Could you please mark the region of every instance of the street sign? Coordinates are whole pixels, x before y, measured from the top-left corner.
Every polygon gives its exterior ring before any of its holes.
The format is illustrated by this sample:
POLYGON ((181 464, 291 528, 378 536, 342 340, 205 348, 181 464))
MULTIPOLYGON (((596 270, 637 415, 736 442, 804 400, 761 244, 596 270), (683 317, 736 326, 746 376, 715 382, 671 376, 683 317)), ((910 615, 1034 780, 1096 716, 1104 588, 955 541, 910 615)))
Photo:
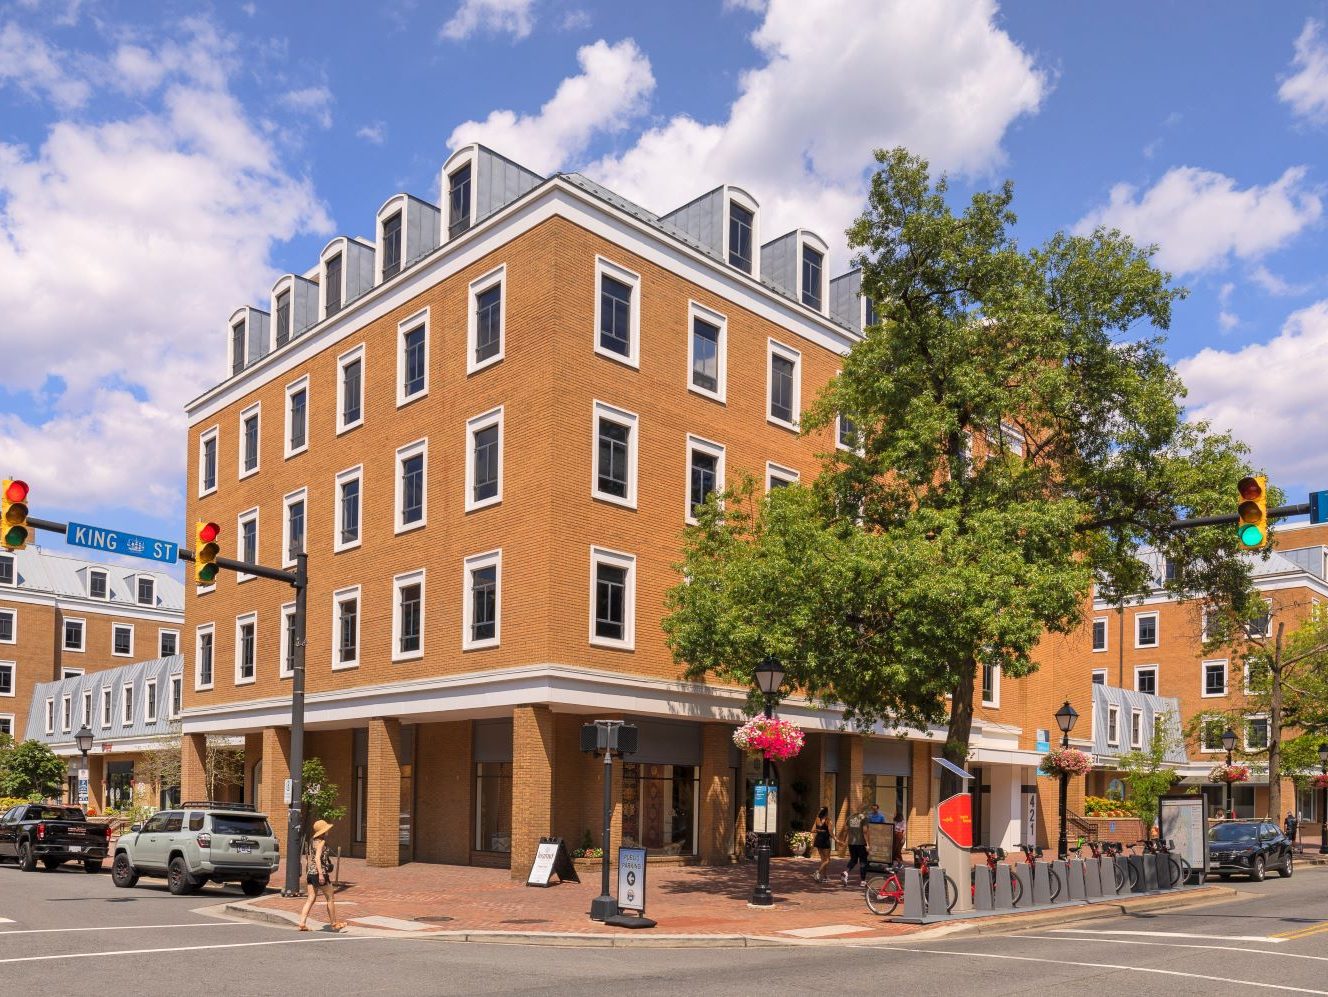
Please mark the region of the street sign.
POLYGON ((1310 518, 1311 524, 1328 523, 1328 491, 1316 491, 1309 494, 1310 518))
POLYGON ((177 563, 178 544, 172 542, 125 532, 71 522, 66 525, 66 542, 73 545, 171 564, 177 563))
POLYGON ((778 827, 778 787, 772 784, 759 783, 754 787, 753 830, 757 833, 765 833, 770 834, 777 833, 778 827))
POLYGON ((618 867, 618 904, 620 909, 634 910, 643 916, 645 911, 646 863, 646 848, 620 847, 618 867))

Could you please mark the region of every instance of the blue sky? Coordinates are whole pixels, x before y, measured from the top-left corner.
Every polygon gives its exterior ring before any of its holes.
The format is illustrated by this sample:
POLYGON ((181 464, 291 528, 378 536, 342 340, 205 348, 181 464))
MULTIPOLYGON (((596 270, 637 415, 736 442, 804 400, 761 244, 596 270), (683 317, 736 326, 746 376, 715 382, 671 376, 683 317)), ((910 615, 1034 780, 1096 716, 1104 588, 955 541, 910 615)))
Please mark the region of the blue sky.
POLYGON ((1020 240, 1032 245, 1056 230, 1113 224, 1160 246, 1160 259, 1192 293, 1177 308, 1168 348, 1190 388, 1191 413, 1241 430, 1259 462, 1292 497, 1328 483, 1328 457, 1312 422, 1328 371, 1328 3, 993 3, 986 0, 687 0, 666 4, 554 0, 406 0, 308 6, 258 1, 204 7, 70 0, 0 0, 0 343, 8 360, 0 387, 0 471, 28 478, 38 514, 183 538, 184 402, 224 376, 226 316, 241 303, 263 304, 277 274, 307 269, 331 235, 369 233, 377 206, 400 189, 437 201, 438 168, 454 145, 477 139, 541 172, 575 168, 662 213, 724 180, 743 184, 761 200, 766 236, 800 224, 830 240, 835 273, 847 268, 842 229, 859 209, 872 147, 905 144, 951 174, 956 199, 1008 177, 1016 181, 1020 240))

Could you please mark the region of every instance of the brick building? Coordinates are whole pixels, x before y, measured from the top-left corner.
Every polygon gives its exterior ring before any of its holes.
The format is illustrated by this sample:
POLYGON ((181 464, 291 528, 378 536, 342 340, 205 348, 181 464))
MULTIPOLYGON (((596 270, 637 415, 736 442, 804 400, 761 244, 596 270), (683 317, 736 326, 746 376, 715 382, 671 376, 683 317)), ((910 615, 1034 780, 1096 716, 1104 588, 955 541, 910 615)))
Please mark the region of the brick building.
MULTIPOLYGON (((403 193, 387 200, 374 219, 374 240, 332 239, 310 271, 279 278, 267 306, 238 308, 226 326, 230 376, 189 404, 188 520, 220 523, 223 553, 278 566, 309 553, 306 755, 322 758, 348 810, 331 841, 379 865, 411 860, 506 865, 522 875, 540 835, 555 833, 575 843, 598 826, 600 765, 577 751, 581 723, 620 716, 640 724, 640 752, 615 770, 614 841, 639 842, 653 853, 725 861, 743 830, 755 766, 735 753, 730 734, 744 716, 746 690, 679 679, 659 624, 694 501, 749 472, 769 488, 812 478, 840 432, 800 436, 799 415, 836 371, 870 315, 854 271, 833 278, 825 241, 802 228, 766 240, 757 199, 735 186, 720 187, 661 217, 574 173, 543 178, 481 146, 459 149, 441 171, 442 208, 403 193)), ((194 795, 205 733, 245 736, 246 796, 276 815, 289 765, 292 594, 278 583, 223 572, 211 587, 190 589, 186 605, 184 795, 194 795)), ((793 697, 780 711, 810 732, 805 752, 780 770, 784 820, 809 822, 822 801, 841 817, 868 798, 909 815, 913 840, 929 840, 940 730, 844 735, 839 715, 793 697)), ((981 837, 1004 844, 1023 840, 1035 790, 1036 739, 1061 701, 1050 693, 1031 695, 987 672, 972 736, 981 837)))

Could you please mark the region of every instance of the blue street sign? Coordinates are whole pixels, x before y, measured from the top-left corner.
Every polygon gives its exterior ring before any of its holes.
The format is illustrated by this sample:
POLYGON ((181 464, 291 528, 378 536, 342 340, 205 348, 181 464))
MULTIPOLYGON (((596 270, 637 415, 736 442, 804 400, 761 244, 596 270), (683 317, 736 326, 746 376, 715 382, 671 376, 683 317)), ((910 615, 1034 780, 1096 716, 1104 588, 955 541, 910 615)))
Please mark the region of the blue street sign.
POLYGON ((171 564, 177 562, 178 544, 172 542, 94 526, 69 522, 66 531, 66 542, 73 545, 171 564))
POLYGON ((1328 523, 1328 491, 1316 491, 1309 494, 1310 514, 1310 520, 1311 524, 1328 523))

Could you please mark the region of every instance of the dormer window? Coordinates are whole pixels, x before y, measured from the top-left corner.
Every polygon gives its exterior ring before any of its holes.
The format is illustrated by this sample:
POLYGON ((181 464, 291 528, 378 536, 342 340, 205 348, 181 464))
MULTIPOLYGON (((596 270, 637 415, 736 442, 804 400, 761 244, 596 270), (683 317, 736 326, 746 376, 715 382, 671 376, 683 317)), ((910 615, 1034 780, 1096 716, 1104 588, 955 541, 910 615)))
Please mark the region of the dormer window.
POLYGON ((382 248, 383 256, 382 279, 386 280, 400 272, 402 263, 402 213, 398 211, 382 222, 382 248))
POLYGON ((755 216, 754 212, 732 200, 729 206, 729 230, 728 263, 748 274, 752 274, 753 258, 753 231, 755 216))
POLYGON ((342 304, 342 257, 339 253, 327 259, 325 264, 324 287, 325 317, 331 317, 341 310, 342 304))
POLYGON ((805 244, 802 246, 801 269, 801 303, 820 311, 822 307, 822 285, 824 254, 805 244))
POLYGON ((469 229, 472 223, 471 202, 471 164, 468 162, 449 175, 448 194, 449 238, 453 238, 469 229))
POLYGON ((877 325, 880 320, 879 315, 874 302, 871 297, 864 295, 862 300, 864 305, 863 322, 863 326, 864 330, 869 327, 877 325))
POLYGON ((108 596, 107 574, 104 570, 90 569, 88 576, 88 591, 91 598, 106 600, 108 596))
POLYGON ((155 598, 155 578, 141 576, 137 578, 136 595, 138 604, 146 606, 154 606, 156 601, 155 598))
POLYGON ((289 290, 284 290, 277 295, 276 302, 276 346, 280 347, 289 341, 291 333, 291 313, 290 309, 291 297, 289 290))
POLYGON ((15 558, 11 555, 0 555, 0 584, 11 586, 15 584, 15 558))
POLYGON ((245 325, 244 320, 233 324, 231 337, 232 353, 232 375, 242 372, 245 366, 246 356, 246 348, 245 325))

